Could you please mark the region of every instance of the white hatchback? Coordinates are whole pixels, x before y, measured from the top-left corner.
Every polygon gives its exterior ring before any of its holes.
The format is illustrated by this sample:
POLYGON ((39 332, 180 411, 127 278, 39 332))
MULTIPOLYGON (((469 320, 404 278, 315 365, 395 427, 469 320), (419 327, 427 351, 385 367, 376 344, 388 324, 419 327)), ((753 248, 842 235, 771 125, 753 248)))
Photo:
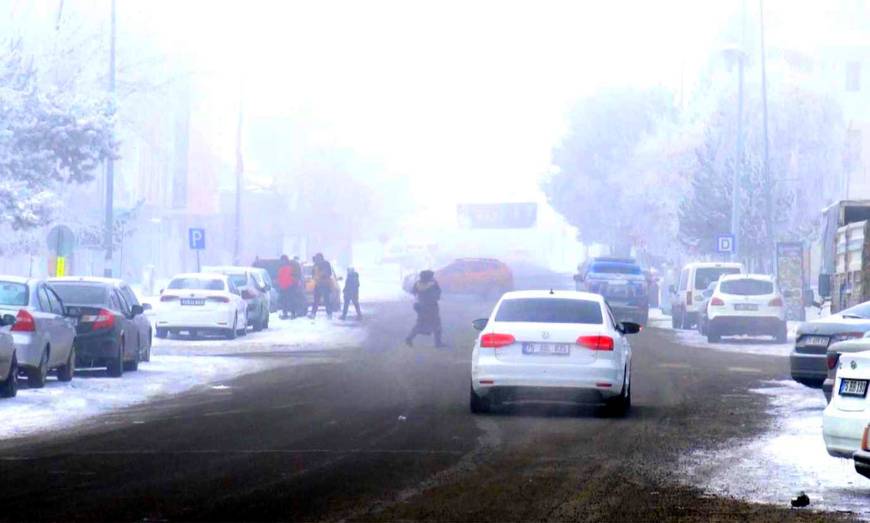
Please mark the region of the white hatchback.
POLYGON ((617 323, 609 307, 600 295, 573 291, 520 291, 506 293, 499 301, 488 319, 475 320, 474 327, 481 332, 473 348, 471 376, 470 408, 473 413, 487 412, 493 406, 506 401, 537 400, 565 400, 583 402, 604 403, 610 412, 619 415, 626 413, 631 403, 631 348, 626 335, 638 332, 641 326, 630 322, 617 323))
POLYGON ((722 336, 735 335, 769 335, 774 337, 777 342, 783 343, 787 342, 787 327, 783 299, 772 277, 758 274, 735 274, 721 276, 710 298, 706 302, 706 311, 704 311, 704 330, 709 342, 718 342, 722 336))
POLYGON ((870 383, 870 351, 849 354, 843 354, 840 358, 831 401, 825 409, 823 417, 823 434, 828 453, 834 456, 852 459, 854 453, 860 449, 865 429, 870 422, 870 398, 868 398, 868 383, 870 383))
POLYGON ((166 338, 169 332, 178 333, 220 333, 231 339, 246 333, 247 322, 247 305, 240 292, 227 275, 214 273, 177 274, 170 282, 167 288, 161 292, 160 303, 156 311, 156 333, 158 338, 166 338))

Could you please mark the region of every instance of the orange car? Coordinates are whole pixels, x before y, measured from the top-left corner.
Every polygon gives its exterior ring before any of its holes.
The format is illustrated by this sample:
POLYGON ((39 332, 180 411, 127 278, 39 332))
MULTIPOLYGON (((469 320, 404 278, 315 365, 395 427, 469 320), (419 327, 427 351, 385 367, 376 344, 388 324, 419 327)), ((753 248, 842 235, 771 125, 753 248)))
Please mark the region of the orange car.
POLYGON ((436 278, 443 292, 449 294, 474 294, 492 298, 500 297, 503 293, 513 290, 513 274, 507 265, 495 259, 458 259, 447 266, 436 271, 436 278))

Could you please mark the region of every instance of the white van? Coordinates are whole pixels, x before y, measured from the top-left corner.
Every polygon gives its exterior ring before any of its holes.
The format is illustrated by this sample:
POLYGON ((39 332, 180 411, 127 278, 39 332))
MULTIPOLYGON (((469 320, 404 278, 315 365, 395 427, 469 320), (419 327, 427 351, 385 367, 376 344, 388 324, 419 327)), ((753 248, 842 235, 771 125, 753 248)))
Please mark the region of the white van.
POLYGON ((745 274, 743 264, 734 262, 694 262, 685 265, 680 274, 678 285, 675 290, 672 287, 671 306, 672 328, 688 329, 696 325, 700 307, 704 300, 703 292, 712 283, 717 281, 722 275, 731 274, 745 274))

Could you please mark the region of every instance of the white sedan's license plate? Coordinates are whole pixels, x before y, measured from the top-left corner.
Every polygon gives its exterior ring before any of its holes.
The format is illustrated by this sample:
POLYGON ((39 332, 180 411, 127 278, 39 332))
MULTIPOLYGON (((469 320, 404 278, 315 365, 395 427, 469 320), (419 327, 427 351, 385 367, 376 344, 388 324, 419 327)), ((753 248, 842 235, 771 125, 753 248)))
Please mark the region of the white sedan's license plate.
POLYGON ((205 300, 203 299, 188 299, 182 298, 180 301, 182 306, 201 306, 205 304, 205 300))
POLYGON ((868 381, 866 380, 842 379, 840 387, 840 394, 846 396, 866 397, 867 389, 868 381))
POLYGON ((829 340, 829 338, 825 336, 806 336, 801 339, 802 345, 812 346, 816 346, 827 347, 829 340))
POLYGON ((523 343, 523 354, 530 355, 551 355, 566 356, 570 354, 570 345, 566 344, 540 343, 523 343))
POLYGON ((758 305, 756 304, 741 304, 739 303, 734 305, 734 309, 738 311, 757 311, 758 309, 758 305))

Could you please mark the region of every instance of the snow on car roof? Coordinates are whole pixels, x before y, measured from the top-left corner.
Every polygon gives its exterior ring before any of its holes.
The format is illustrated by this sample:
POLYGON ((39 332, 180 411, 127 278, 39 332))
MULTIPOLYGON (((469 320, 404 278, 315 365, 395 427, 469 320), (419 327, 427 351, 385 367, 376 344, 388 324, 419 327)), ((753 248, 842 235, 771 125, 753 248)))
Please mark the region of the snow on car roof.
POLYGON ((26 277, 9 275, 0 275, 0 281, 23 284, 27 284, 36 279, 26 277))
POLYGON ((587 300, 601 302, 603 298, 600 295, 586 292, 567 290, 525 290, 521 291, 513 291, 505 293, 502 299, 540 298, 567 299, 587 300))

